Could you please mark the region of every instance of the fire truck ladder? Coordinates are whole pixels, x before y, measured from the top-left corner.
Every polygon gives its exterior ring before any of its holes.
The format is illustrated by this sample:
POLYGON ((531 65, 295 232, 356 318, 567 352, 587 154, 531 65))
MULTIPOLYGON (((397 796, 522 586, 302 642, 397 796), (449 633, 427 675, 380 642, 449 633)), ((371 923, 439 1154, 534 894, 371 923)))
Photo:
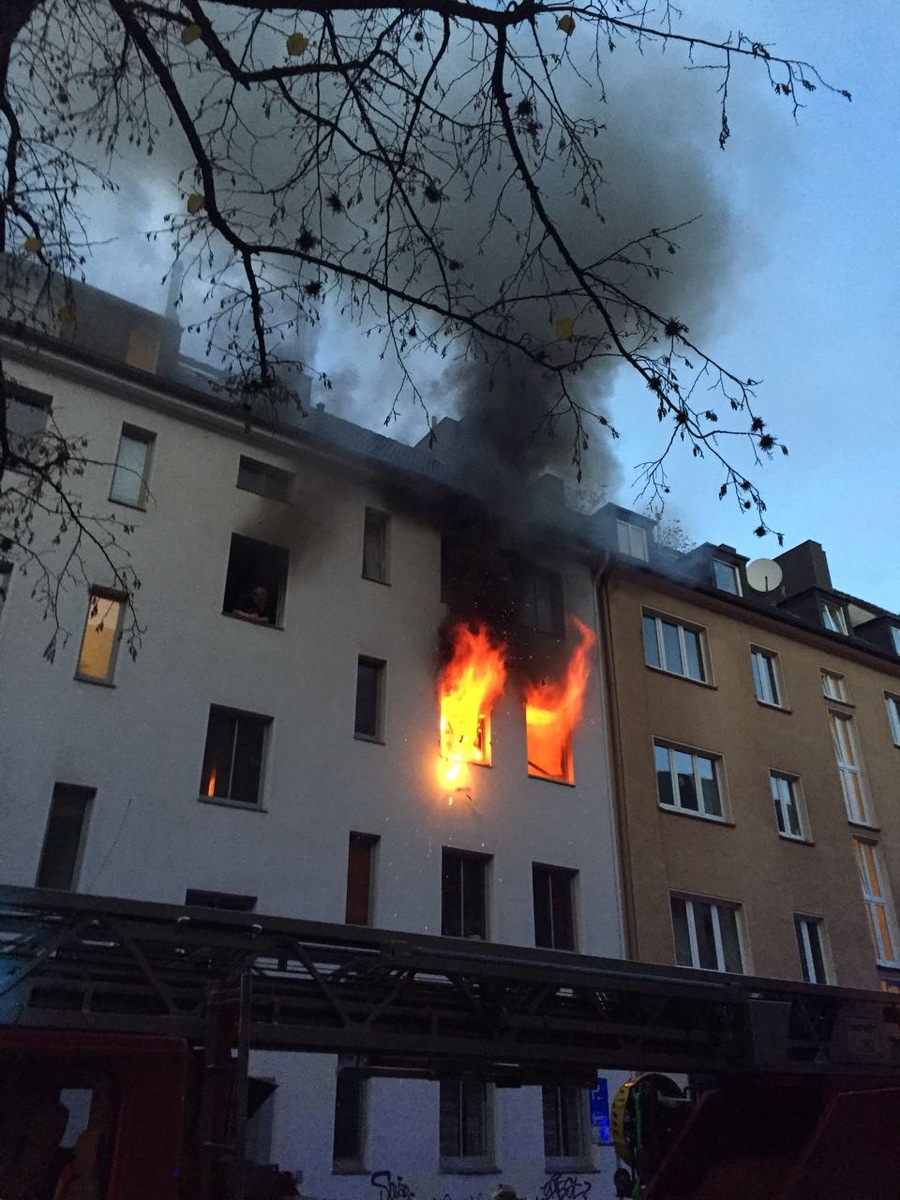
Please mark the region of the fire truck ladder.
POLYGON ((203 1066, 199 1126, 200 1162, 200 1196, 220 1195, 226 1200, 242 1200, 244 1193, 244 1166, 243 1151, 246 1130, 249 1051, 249 1019, 251 1007, 251 976, 244 971, 235 984, 211 983, 207 989, 206 1010, 206 1030, 203 1049, 203 1066))

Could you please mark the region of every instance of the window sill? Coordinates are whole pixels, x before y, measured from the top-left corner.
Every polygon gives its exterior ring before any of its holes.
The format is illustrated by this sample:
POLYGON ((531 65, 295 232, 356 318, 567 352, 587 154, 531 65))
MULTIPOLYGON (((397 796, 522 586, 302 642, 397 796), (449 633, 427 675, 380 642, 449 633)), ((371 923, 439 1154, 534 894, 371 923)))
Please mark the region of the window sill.
POLYGON ((133 502, 115 497, 111 495, 108 498, 110 503, 123 506, 135 511, 146 512, 147 508, 146 502, 133 502))
POLYGON ((439 1165, 439 1174, 478 1175, 501 1174, 500 1169, 493 1163, 480 1164, 462 1159, 447 1159, 441 1158, 439 1165))
POLYGON ((780 840, 797 844, 809 846, 814 846, 815 844, 814 840, 803 836, 797 836, 783 833, 778 830, 778 835, 780 840))
POLYGON ((383 579, 365 574, 364 572, 360 577, 365 581, 377 583, 385 587, 390 587, 391 583, 389 579, 383 579))
POLYGON ((734 828, 736 823, 723 817, 712 815, 672 806, 668 806, 658 803, 659 810, 673 815, 694 819, 698 819, 706 822, 734 828))
POLYGON ((562 1158, 545 1160, 545 1173, 549 1175, 572 1174, 602 1174, 602 1169, 595 1166, 589 1158, 562 1158))
POLYGON ((201 803, 261 813, 267 813, 267 809, 261 805, 219 797, 201 795, 197 797, 201 803))
POLYGON ((762 700, 756 697, 757 703, 759 706, 767 709, 781 712, 787 714, 792 714, 793 710, 789 707, 784 705, 762 700))
POLYGON ((574 789, 576 785, 572 782, 565 780, 542 775, 532 774, 529 772, 527 776, 530 779, 536 780, 540 782, 574 789))
POLYGON ((254 620, 253 618, 242 616, 233 612, 228 612, 223 610, 222 615, 239 622, 259 628, 265 628, 277 630, 284 630, 284 625, 275 622, 254 620))
POLYGON ((383 746, 386 744, 383 738, 376 736, 358 732, 354 732, 354 738, 355 740, 383 746))
POLYGON ((74 677, 75 681, 107 688, 115 688, 116 685, 112 679, 102 679, 76 673, 74 677))
POLYGON ((652 672, 671 678, 677 679, 712 690, 718 690, 718 686, 713 682, 707 680, 697 679, 691 676, 656 666, 645 661, 645 667, 652 672))
POLYGON ((360 1161, 335 1161, 332 1165, 332 1174, 345 1176, 364 1175, 368 1177, 370 1173, 367 1167, 363 1165, 360 1161))
POLYGON ((848 817, 848 823, 854 828, 877 834, 881 834, 881 829, 880 825, 869 822, 856 820, 848 817))

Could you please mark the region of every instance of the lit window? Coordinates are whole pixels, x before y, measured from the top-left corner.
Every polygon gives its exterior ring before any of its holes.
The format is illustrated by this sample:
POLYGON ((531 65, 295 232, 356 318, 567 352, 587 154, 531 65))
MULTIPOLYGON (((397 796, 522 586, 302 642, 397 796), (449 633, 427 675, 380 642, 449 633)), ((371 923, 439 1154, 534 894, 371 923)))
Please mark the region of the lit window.
POLYGON ((120 592, 112 592, 99 589, 91 589, 89 604, 75 677, 82 680, 103 683, 111 683, 114 673, 117 647, 120 639, 120 629, 127 598, 120 592))
POLYGON ((644 613, 643 619, 643 634, 646 663, 650 666, 699 681, 706 681, 701 631, 662 617, 644 613))
POLYGON ((372 924, 372 892, 375 849, 379 840, 377 836, 354 832, 350 832, 349 840, 345 922, 349 924, 368 926, 372 924))
POLYGON ((823 601, 821 608, 822 620, 824 627, 828 630, 846 635, 847 633, 847 627, 846 620, 843 608, 839 605, 831 602, 823 601))
POLYGON ((654 743, 654 751, 659 803, 662 807, 714 818, 723 819, 722 806, 718 774, 718 760, 710 756, 670 745, 654 743))
POLYGON ((17 385, 7 386, 7 411, 6 416, 8 437, 10 448, 14 452, 26 457, 33 443, 37 442, 44 432, 51 407, 51 397, 17 385))
POLYGON ((718 559, 713 559, 713 565, 715 585, 718 589, 737 596, 741 596, 740 577, 738 569, 734 564, 718 559))
POLYGON ((847 690, 845 677, 840 674, 823 669, 821 672, 824 695, 830 699, 846 703, 849 699, 847 690))
POLYGON ((342 1069, 337 1072, 333 1132, 333 1163, 338 1170, 361 1169, 364 1162, 366 1091, 366 1081, 351 1069, 342 1069))
POLYGON ((521 568, 518 579, 518 617, 520 625, 558 637, 563 637, 565 632, 562 580, 559 573, 538 568, 521 568))
POLYGON ((895 745, 900 746, 900 697, 885 693, 885 700, 892 739, 895 745))
POLYGON ((618 518, 617 523, 617 539, 618 549, 621 554, 647 562, 648 556, 646 532, 644 528, 618 518))
POLYGON ((88 819, 95 789, 63 784, 55 784, 35 883, 39 887, 69 890, 74 889, 83 851, 88 819))
POLYGON ((147 503, 149 471, 151 452, 155 437, 154 433, 123 424, 110 489, 110 500, 143 509, 147 503))
POLYGON ((489 856, 443 848, 442 853, 441 909, 441 934, 447 936, 486 940, 487 930, 486 878, 489 856))
POLYGON ((381 583, 389 583, 388 558, 388 543, 390 518, 388 514, 366 507, 364 522, 362 574, 364 578, 381 583))
POLYGON ((803 838, 799 799, 799 786, 796 778, 773 771, 770 774, 770 787, 775 809, 776 819, 779 832, 782 836, 797 839, 803 838))
POLYGON ((738 925, 737 906, 695 897, 671 896, 671 905, 677 965, 733 973, 743 973, 743 960, 738 925))
POLYGON ((751 648, 751 661, 755 692, 757 700, 765 704, 781 707, 781 699, 778 675, 778 655, 758 648, 751 648))
POLYGON ((383 742, 383 707, 385 662, 360 656, 358 660, 354 734, 359 739, 383 742))
POLYGON ((587 1159, 587 1148, 585 1112, 585 1092, 580 1088, 562 1086, 552 1087, 544 1086, 542 1090, 542 1106, 544 1141, 544 1153, 548 1170, 560 1170, 579 1167, 587 1159))
POLYGON ((821 919, 795 915, 795 930, 803 978, 805 982, 822 984, 829 983, 824 946, 824 924, 821 919))
POLYGON ((290 491, 294 476, 289 472, 258 460, 240 455, 237 483, 237 488, 277 501, 287 502, 290 497, 290 491))
POLYGON ((492 1166, 492 1115, 490 1110, 491 1086, 481 1081, 466 1080, 462 1081, 441 1081, 439 1114, 440 1128, 440 1171, 445 1172, 462 1169, 486 1169, 492 1166))
POLYGON ((209 716, 200 791, 202 797, 225 799, 250 805, 259 805, 263 762, 267 732, 271 722, 270 717, 211 706, 209 716))
POLYGON ((533 864, 533 890, 535 946, 564 950, 575 950, 575 931, 573 897, 573 884, 577 872, 567 869, 533 864))
POLYGON ((896 654, 900 655, 900 627, 891 625, 890 630, 891 638, 893 649, 896 654))
POLYGON ((528 774, 533 777, 571 784, 574 780, 572 765, 571 738, 569 734, 561 735, 555 724, 539 724, 528 720, 526 727, 527 755, 528 774))
POLYGON ((864 902, 866 906, 877 962, 881 965, 898 966, 896 919, 889 896, 884 884, 884 872, 879 848, 873 843, 854 838, 854 845, 864 902))
POLYGON ((272 626, 277 624, 280 618, 288 571, 288 550, 236 534, 232 535, 222 612, 253 623, 272 626))
POLYGON ((871 824, 869 808, 863 775, 854 735, 852 718, 841 713, 830 711, 829 718, 843 793, 849 820, 857 823, 871 824))

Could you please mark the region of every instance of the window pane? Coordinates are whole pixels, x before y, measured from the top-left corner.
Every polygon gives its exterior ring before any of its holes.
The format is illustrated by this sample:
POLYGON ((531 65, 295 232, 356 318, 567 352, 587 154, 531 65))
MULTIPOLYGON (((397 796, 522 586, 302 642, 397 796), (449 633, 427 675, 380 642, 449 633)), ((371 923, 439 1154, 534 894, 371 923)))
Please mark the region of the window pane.
POLYGON ((365 659, 358 659, 358 667, 355 720, 355 734, 377 739, 380 735, 380 687, 383 664, 365 659))
POLYGON ((655 667, 661 667, 657 637, 657 623, 655 619, 645 615, 642 621, 645 658, 646 663, 655 667))
POLYGON ((708 815, 721 816, 722 812, 717 779, 714 762, 707 757, 697 756, 698 774, 699 774, 703 800, 703 811, 708 815))
POLYGON ((715 583, 717 588, 736 595, 740 594, 737 570, 733 565, 714 558, 713 562, 715 583))
POLYGON ((462 937, 462 873, 460 856, 444 849, 442 859, 442 934, 446 936, 462 937))
POLYGON ((679 636, 679 626, 663 621, 661 623, 663 639, 664 661, 665 668, 669 671, 679 674, 685 674, 682 657, 679 636))
POLYGON ((670 762, 670 751, 666 747, 655 745, 654 752, 659 800, 661 805, 673 807, 675 805, 670 762))
POLYGON ((673 896, 671 901, 676 961, 678 965, 690 967, 693 963, 688 922, 687 901, 673 896))
POLYGON ((440 1155, 446 1157, 459 1157, 461 1152, 460 1123, 460 1115, 461 1099, 460 1095, 461 1083, 443 1080, 440 1085, 439 1120, 439 1137, 440 1155))
POLYGON ((35 886, 68 890, 73 887, 80 848, 89 804, 94 794, 92 790, 58 785, 54 788, 35 886))
POLYGON ((110 499, 136 506, 144 504, 146 472, 149 452, 149 441, 123 432, 121 436, 111 484, 110 499))
POLYGON ((232 758, 236 724, 236 717, 232 714, 212 708, 209 716, 200 791, 203 796, 228 798, 231 781, 232 758))
POLYGON ((461 861, 462 871, 462 933, 463 937, 486 939, 485 886, 485 863, 477 858, 463 857, 461 861))
POLYGON ((245 456, 240 456, 237 484, 239 489, 280 501, 287 501, 293 477, 290 473, 273 466, 245 456))
POLYGON ((679 804, 682 808, 692 811, 699 811, 699 806, 694 775, 694 759, 692 755, 679 750, 673 751, 678 788, 679 804))
POLYGON ((346 905, 345 922, 351 924, 370 925, 371 878, 373 851, 376 839, 351 832, 349 842, 346 905))
POLYGON ((719 928, 724 958, 724 970, 733 973, 742 973, 743 969, 737 923, 737 915, 734 909, 722 905, 716 906, 719 922, 719 928))
POLYGON ((90 679, 108 681, 112 678, 116 645, 122 606, 120 600, 96 594, 91 594, 88 611, 77 668, 77 675, 90 679))
POLYGON ((333 1160, 360 1163, 363 1158, 363 1081, 354 1073, 342 1071, 337 1074, 334 1121, 333 1160))
POLYGON ((50 408, 50 399, 30 401, 23 396, 7 395, 7 427, 11 447, 15 452, 25 455, 28 451, 28 442, 43 433, 50 408))
POLYGON ((900 655, 900 629, 896 626, 891 626, 890 629, 891 639, 894 652, 900 655))
POLYGON ((808 981, 822 983, 826 982, 826 975, 822 948, 820 927, 818 923, 807 922, 807 931, 809 939, 812 964, 812 978, 808 981))
POLYGON ((579 1089, 571 1087, 543 1087, 542 1100, 544 1139, 544 1153, 546 1158, 579 1158, 583 1153, 581 1130, 581 1111, 582 1095, 579 1089))
POLYGON ((703 680, 704 676, 700 644, 700 635, 695 631, 687 629, 683 630, 686 659, 686 674, 691 678, 698 680, 703 680))
POLYGON ((476 1081, 467 1081, 462 1084, 462 1145, 461 1152, 464 1157, 483 1157, 487 1151, 486 1124, 486 1084, 476 1081))
POLYGON ((261 722, 245 717, 238 717, 230 798, 247 803, 257 803, 259 799, 259 790, 265 733, 265 725, 261 722))
POLYGON ((572 878, 567 872, 555 871, 550 873, 553 929, 553 946, 557 949, 571 950, 575 949, 573 919, 572 894, 572 878))
POLYGON ((380 582, 386 582, 386 538, 388 518, 386 514, 367 508, 365 512, 362 574, 365 578, 380 582))
POLYGON ((716 950, 713 922, 712 905, 706 902, 694 900, 693 905, 694 920, 698 952, 698 966, 705 969, 716 970, 721 969, 716 950))

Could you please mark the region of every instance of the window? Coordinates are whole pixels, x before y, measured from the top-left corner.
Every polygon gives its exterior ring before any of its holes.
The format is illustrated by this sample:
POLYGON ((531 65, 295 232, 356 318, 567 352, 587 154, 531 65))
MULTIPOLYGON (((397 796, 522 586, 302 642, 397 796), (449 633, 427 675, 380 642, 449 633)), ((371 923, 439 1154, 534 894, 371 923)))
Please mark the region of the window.
POLYGON ((565 632, 562 579, 558 572, 532 567, 520 568, 518 583, 518 608, 519 624, 556 637, 563 637, 565 632))
POLYGON ((894 652, 900 656, 900 627, 891 625, 890 630, 891 640, 894 652))
POLYGON ((365 1159, 364 1148, 366 1096, 366 1082, 354 1069, 338 1069, 336 1084, 333 1135, 333 1163, 338 1170, 362 1170, 365 1159))
POLYGON ((659 802, 662 807, 720 819, 723 815, 717 765, 718 760, 710 756, 657 742, 654 747, 659 802))
POLYGON ((587 1158, 587 1140, 585 1134, 585 1095, 583 1089, 562 1086, 554 1087, 544 1086, 542 1090, 542 1103, 544 1142, 544 1152, 548 1170, 561 1170, 568 1166, 577 1166, 587 1158))
POLYGON ((443 848, 442 853, 441 932, 445 936, 485 940, 487 936, 487 926, 486 881, 489 856, 443 848))
POLYGON ((143 509, 147 503, 150 457, 156 434, 125 424, 122 428, 110 490, 110 500, 143 509))
POLYGON ((858 866, 864 902, 866 906, 877 962, 882 965, 898 965, 898 946, 895 914, 884 884, 884 873, 879 848, 873 843, 854 838, 854 848, 858 866))
POLYGON ((349 840, 345 923, 365 926, 372 925, 372 892, 375 849, 379 840, 377 836, 362 833, 350 832, 349 840))
POLYGON ((260 461, 240 455, 237 483, 239 489, 282 502, 287 502, 290 497, 290 491, 294 476, 289 472, 260 461))
POLYGON ((360 739, 383 742, 384 679, 386 664, 382 661, 359 656, 358 660, 355 717, 355 736, 360 739))
POLYGON ((846 635, 847 631, 846 617, 842 606, 832 602, 823 601, 821 608, 822 621, 825 629, 846 635))
POLYGON ((561 726, 560 721, 545 721, 532 719, 537 715, 542 716, 541 710, 526 705, 526 743, 528 776, 570 784, 574 784, 574 775, 570 732, 561 726))
POLYGON ((98 683, 112 683, 117 649, 120 639, 120 629, 127 598, 123 593, 92 588, 75 677, 82 680, 98 683))
POLYGON ((12 575, 12 568, 11 564, 0 560, 0 615, 1 617, 8 596, 12 575))
POLYGON ((699 681, 706 681, 701 632, 663 617, 645 613, 643 617, 643 634, 646 664, 650 666, 699 681))
POLYGON ((363 541, 363 551, 362 574, 364 578, 381 583, 389 583, 388 558, 388 538, 390 523, 390 516, 383 512, 366 507, 365 511, 363 541))
POLYGON ((480 1081, 466 1080, 462 1081, 440 1081, 440 1170, 446 1172, 456 1169, 489 1169, 492 1165, 492 1124, 490 1108, 490 1085, 480 1081))
POLYGON ((55 784, 36 877, 35 886, 70 891, 75 885, 83 851, 88 819, 95 789, 63 784, 55 784))
POLYGON ((252 895, 238 894, 200 889, 187 889, 185 895, 185 905, 239 912, 254 912, 257 902, 257 897, 252 895))
POLYGON ((803 978, 806 983, 829 983, 825 962, 824 941, 824 923, 818 918, 795 915, 795 930, 803 978))
POLYGON ((843 793, 849 820, 858 823, 871 824, 865 785, 852 726, 852 718, 841 713, 829 710, 829 718, 843 793))
POLYGON ((671 896, 671 905, 677 965, 734 973, 743 973, 743 961, 738 926, 737 907, 717 901, 711 901, 695 897, 671 896))
POLYGON ((566 950, 575 950, 575 939, 573 885, 577 872, 568 869, 532 864, 535 946, 566 950))
POLYGON ((822 678, 823 692, 827 698, 841 702, 848 702, 849 698, 844 675, 822 669, 821 674, 822 678))
POLYGON ((799 797, 799 784, 796 778, 773 771, 770 771, 770 787, 775 808, 776 820, 779 832, 782 836, 797 839, 803 839, 799 797))
POLYGON ((271 722, 270 717, 211 706, 209 716, 200 791, 202 797, 230 800, 249 805, 258 805, 260 801, 261 778, 267 732, 271 722))
POLYGON ((886 693, 885 697, 888 719, 890 727, 892 739, 895 745, 900 746, 900 697, 886 693))
POLYGON ((781 707, 781 697, 779 684, 777 655, 759 648, 751 647, 751 663, 756 697, 759 702, 773 706, 781 707))
POLYGON ((618 518, 617 523, 617 545, 620 553, 647 562, 648 557, 646 531, 642 527, 618 518))
POLYGON ((713 568, 715 585, 718 589, 737 596, 741 596, 740 576, 738 568, 734 564, 718 559, 713 559, 713 568))
POLYGON ((286 549, 234 534, 231 543, 222 612, 257 624, 274 625, 279 623, 288 570, 288 553, 286 549))
POLYGON ((7 387, 7 428, 10 447, 13 452, 24 456, 28 454, 30 444, 40 438, 44 432, 51 407, 51 397, 17 385, 7 387))

